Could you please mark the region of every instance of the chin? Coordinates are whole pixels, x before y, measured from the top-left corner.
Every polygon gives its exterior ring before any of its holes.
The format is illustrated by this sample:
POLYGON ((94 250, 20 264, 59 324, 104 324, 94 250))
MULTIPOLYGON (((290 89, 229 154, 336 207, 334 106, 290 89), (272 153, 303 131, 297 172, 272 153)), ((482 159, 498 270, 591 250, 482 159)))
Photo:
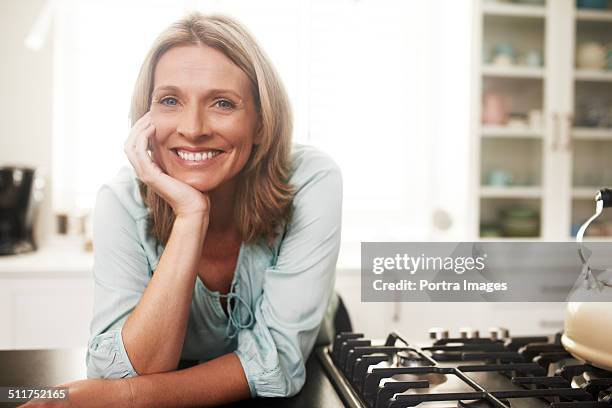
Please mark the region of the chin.
POLYGON ((192 179, 186 179, 182 181, 199 191, 204 192, 208 192, 216 188, 217 187, 216 183, 212 183, 209 181, 198 180, 192 179))

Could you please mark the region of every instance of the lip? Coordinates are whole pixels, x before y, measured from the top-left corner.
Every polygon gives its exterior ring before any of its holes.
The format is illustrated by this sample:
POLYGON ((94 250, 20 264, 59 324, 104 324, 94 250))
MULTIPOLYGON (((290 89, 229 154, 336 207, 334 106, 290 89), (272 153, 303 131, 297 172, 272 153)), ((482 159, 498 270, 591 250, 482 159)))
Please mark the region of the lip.
MULTIPOLYGON (((214 165, 226 152, 223 151, 215 156, 209 159, 202 161, 193 161, 183 160, 176 152, 177 149, 184 150, 188 149, 181 148, 171 149, 171 154, 176 162, 180 165, 189 168, 195 168, 193 167, 201 168, 205 168, 214 165)), ((191 152, 202 152, 206 151, 215 150, 217 149, 200 150, 189 150, 191 152)))
POLYGON ((191 152, 193 153, 213 151, 219 151, 223 153, 225 152, 223 149, 211 147, 200 147, 180 146, 177 146, 170 149, 174 151, 181 150, 191 152))

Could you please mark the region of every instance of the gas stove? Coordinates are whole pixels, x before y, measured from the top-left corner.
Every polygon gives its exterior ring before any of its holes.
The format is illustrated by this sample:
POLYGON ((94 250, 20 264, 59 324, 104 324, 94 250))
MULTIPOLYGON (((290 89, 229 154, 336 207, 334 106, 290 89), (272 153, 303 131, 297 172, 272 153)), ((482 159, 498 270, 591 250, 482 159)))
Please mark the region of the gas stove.
POLYGON ((317 354, 328 376, 347 408, 402 408, 406 407, 433 408, 445 407, 474 408, 612 408, 612 373, 576 360, 561 346, 560 335, 511 337, 506 329, 494 328, 489 338, 480 338, 476 330, 462 330, 460 336, 452 339, 446 330, 436 329, 431 331, 432 344, 419 346, 409 343, 397 333, 390 333, 384 341, 369 340, 359 333, 339 333, 331 346, 317 349, 317 354))

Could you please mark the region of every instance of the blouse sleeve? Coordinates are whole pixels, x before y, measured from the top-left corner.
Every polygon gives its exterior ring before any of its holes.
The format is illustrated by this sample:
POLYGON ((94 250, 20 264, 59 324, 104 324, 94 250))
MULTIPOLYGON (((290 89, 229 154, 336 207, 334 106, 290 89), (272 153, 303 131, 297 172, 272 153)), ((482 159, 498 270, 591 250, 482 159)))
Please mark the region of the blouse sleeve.
POLYGON ((110 187, 105 186, 98 192, 93 220, 94 236, 94 269, 93 273, 95 282, 93 319, 90 327, 91 331, 86 360, 88 378, 102 378, 111 379, 131 377, 137 375, 130 361, 123 344, 121 332, 123 324, 143 294, 149 279, 148 264, 144 249, 137 235, 136 221, 123 205, 110 187))
POLYGON ((266 269, 262 294, 254 308, 255 322, 252 328, 241 330, 238 334, 237 354, 245 372, 252 396, 267 397, 280 397, 296 395, 305 383, 305 360, 312 350, 318 331, 334 289, 336 263, 340 246, 342 194, 342 180, 339 168, 329 159, 301 184, 294 198, 293 216, 281 245, 276 265, 266 269))

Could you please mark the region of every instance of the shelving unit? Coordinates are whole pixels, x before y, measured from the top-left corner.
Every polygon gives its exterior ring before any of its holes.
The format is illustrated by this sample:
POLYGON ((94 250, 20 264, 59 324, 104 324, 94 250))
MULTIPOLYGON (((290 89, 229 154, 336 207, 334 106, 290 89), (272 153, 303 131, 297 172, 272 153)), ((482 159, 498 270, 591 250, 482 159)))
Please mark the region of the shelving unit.
POLYGON ((612 22, 612 10, 593 10, 584 9, 580 10, 576 10, 575 17, 577 21, 593 21, 608 22, 612 22))
POLYGON ((602 128, 585 128, 575 127, 572 131, 572 136, 574 140, 608 140, 612 141, 612 128, 608 129, 602 128))
POLYGON ((530 78, 539 79, 543 78, 544 74, 544 70, 540 67, 518 66, 503 66, 485 65, 482 69, 483 76, 496 77, 519 78, 530 78))
MULTIPOLYGON (((596 10, 576 9, 576 0, 543 0, 541 5, 500 2, 492 0, 476 0, 476 21, 480 22, 475 30, 474 61, 480 68, 473 77, 477 95, 474 99, 473 126, 475 151, 474 176, 474 235, 478 239, 565 241, 572 238, 578 226, 594 212, 593 198, 598 188, 612 185, 612 69, 585 69, 580 67, 577 51, 584 42, 612 43, 612 10, 596 10), (536 236, 506 237, 503 226, 517 220, 505 218, 505 214, 521 214, 535 214, 529 222, 537 220, 538 230, 536 236), (541 56, 531 61, 526 57, 529 53, 541 56), (542 119, 531 124, 531 116, 542 119)), ((612 235, 612 213, 593 229, 603 240, 612 235)))
POLYGON ((518 138, 537 139, 542 138, 543 132, 543 128, 522 127, 500 126, 489 125, 489 126, 483 125, 480 129, 480 133, 483 138, 518 138))
POLYGON ((504 3, 499 3, 491 1, 486 1, 482 6, 482 13, 485 15, 489 15, 509 17, 539 18, 545 17, 546 12, 545 8, 541 6, 535 5, 512 4, 504 3))
POLYGON ((537 199, 541 198, 542 192, 541 188, 537 187, 519 186, 505 186, 501 187, 491 186, 483 186, 480 190, 480 198, 515 198, 537 199))
POLYGON ((612 71, 597 70, 587 69, 577 69, 575 73, 575 79, 579 81, 604 82, 612 82, 612 71))
POLYGON ((600 187, 596 186, 575 186, 572 190, 572 197, 575 199, 582 199, 593 200, 595 196, 595 192, 600 187))
MULTIPOLYGON (((612 41, 612 10, 596 10, 580 9, 575 11, 573 25, 574 37, 575 59, 572 66, 574 70, 573 81, 573 102, 571 138, 573 142, 570 151, 572 186, 571 213, 571 228, 573 236, 582 222, 593 213, 595 191, 602 187, 612 185, 612 162, 608 155, 612 153, 612 82, 612 70, 585 68, 581 66, 579 57, 581 44, 595 42, 604 46, 612 41), (603 121, 601 113, 607 111, 608 119, 603 121)), ((612 215, 604 213, 589 230, 594 239, 609 239, 612 234, 612 215)))
POLYGON ((474 207, 478 209, 476 236, 486 240, 515 239, 505 226, 518 222, 528 224, 535 228, 529 228, 529 239, 539 240, 541 236, 540 216, 543 196, 542 181, 542 154, 546 128, 543 117, 546 77, 545 35, 547 11, 544 5, 533 5, 480 1, 476 21, 482 21, 476 36, 476 63, 481 66, 475 81, 478 96, 475 101, 477 105, 474 120, 478 157, 474 171, 478 174, 474 207), (506 117, 510 112, 515 114, 505 120, 481 120, 488 115, 481 105, 486 96, 491 96, 505 105, 506 117), (503 48, 506 52, 504 61, 497 60, 497 48, 503 48), (542 118, 534 123, 526 120, 529 112, 542 118), (528 52, 540 57, 530 63, 526 57, 528 52), (513 219, 518 211, 526 217, 521 220, 513 219))

